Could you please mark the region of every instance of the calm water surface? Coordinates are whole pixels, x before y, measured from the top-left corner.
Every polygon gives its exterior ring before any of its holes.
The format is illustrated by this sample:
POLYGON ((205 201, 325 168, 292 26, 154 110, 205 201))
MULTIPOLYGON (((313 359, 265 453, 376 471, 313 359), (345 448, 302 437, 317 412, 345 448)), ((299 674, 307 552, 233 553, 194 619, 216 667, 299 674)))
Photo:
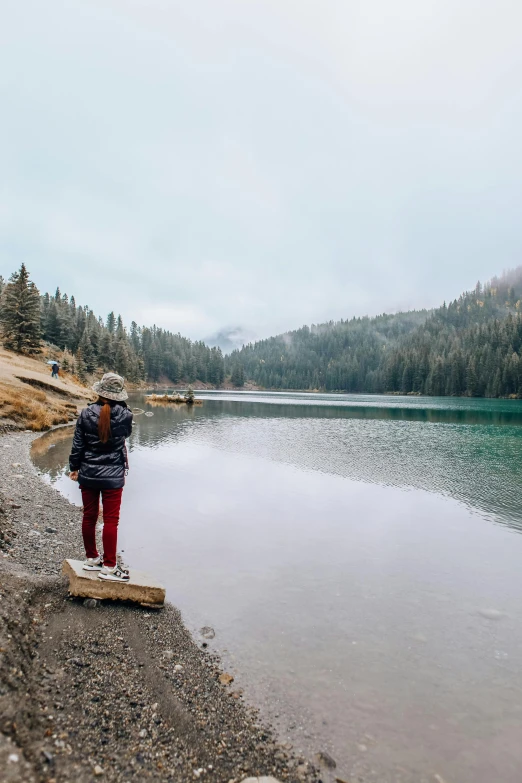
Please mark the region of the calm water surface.
MULTIPOLYGON (((348 781, 391 783, 519 783, 522 778, 522 512, 522 402, 508 401, 258 393, 204 393, 202 408, 152 406, 139 394, 130 403, 155 414, 138 416, 130 444, 131 470, 124 496, 120 541, 127 563, 156 574, 193 629, 210 624, 217 633, 211 645, 222 653, 251 700, 260 702, 295 748, 311 754, 324 748, 337 760, 336 775, 348 781)), ((72 433, 61 430, 35 441, 32 457, 47 479, 80 506, 79 489, 64 474, 72 433)))

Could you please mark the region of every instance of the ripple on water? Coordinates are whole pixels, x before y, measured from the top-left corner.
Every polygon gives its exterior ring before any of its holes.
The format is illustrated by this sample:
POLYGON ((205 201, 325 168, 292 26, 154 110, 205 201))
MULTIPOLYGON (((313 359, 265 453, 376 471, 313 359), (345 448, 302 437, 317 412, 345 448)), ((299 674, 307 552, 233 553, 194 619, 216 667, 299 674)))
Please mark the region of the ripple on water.
MULTIPOLYGON (((267 701, 281 713, 299 716, 291 740, 300 748, 306 735, 295 734, 305 724, 314 741, 312 752, 331 747, 340 779, 393 780, 410 783, 428 779, 481 783, 492 780, 518 783, 522 759, 519 739, 522 638, 516 619, 520 615, 522 539, 482 521, 468 509, 520 529, 522 429, 511 421, 519 407, 506 402, 385 400, 393 415, 375 398, 357 399, 357 413, 332 402, 332 395, 295 400, 291 395, 231 395, 227 399, 208 399, 198 410, 154 408, 154 417, 139 416, 131 440, 131 467, 136 470, 124 496, 125 550, 141 567, 154 568, 168 581, 169 595, 193 621, 201 636, 232 650, 256 695, 266 691, 267 701)), ((63 479, 72 432, 35 440, 32 459, 55 482, 63 479)), ((77 486, 64 479, 66 491, 77 486)))

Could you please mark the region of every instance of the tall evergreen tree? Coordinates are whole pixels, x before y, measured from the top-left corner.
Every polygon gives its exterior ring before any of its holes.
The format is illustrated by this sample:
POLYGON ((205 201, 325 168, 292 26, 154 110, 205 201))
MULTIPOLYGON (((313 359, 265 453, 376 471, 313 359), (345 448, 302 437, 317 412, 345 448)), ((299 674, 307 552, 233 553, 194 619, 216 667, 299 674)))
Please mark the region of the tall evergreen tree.
POLYGON ((131 359, 127 339, 121 338, 116 340, 115 359, 115 366, 118 373, 124 377, 126 377, 131 367, 131 359))
POLYGON ((56 302, 55 298, 51 298, 48 305, 43 322, 43 328, 46 340, 56 346, 62 347, 62 336, 61 321, 57 303, 56 302))
POLYGON ((2 293, 2 302, 0 312, 0 324, 3 341, 6 348, 14 351, 28 353, 37 353, 40 349, 41 328, 40 323, 40 299, 39 292, 33 282, 29 280, 29 275, 23 262, 19 271, 12 274, 2 293))
POLYGON ((111 311, 107 317, 106 327, 110 334, 113 335, 115 331, 116 325, 116 320, 115 315, 113 311, 111 311))
POLYGON ((105 330, 102 335, 99 347, 99 361, 104 370, 108 370, 114 363, 114 354, 113 339, 109 331, 105 330))
POLYGON ((245 381, 244 369, 241 363, 237 363, 234 367, 232 371, 231 378, 231 382, 234 386, 238 387, 242 387, 244 385, 245 381))
POLYGON ((81 352, 82 364, 86 373, 92 373, 96 370, 97 364, 89 332, 85 330, 80 341, 78 352, 81 352))
POLYGON ((86 381, 86 368, 83 359, 82 347, 79 347, 76 353, 76 372, 78 376, 81 381, 86 381))

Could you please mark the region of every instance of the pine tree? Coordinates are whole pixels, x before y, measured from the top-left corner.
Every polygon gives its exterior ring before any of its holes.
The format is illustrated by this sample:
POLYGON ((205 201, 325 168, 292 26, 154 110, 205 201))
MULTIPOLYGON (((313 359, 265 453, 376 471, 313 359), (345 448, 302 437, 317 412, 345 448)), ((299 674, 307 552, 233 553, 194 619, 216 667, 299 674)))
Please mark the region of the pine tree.
POLYGON ((52 297, 47 308, 43 323, 43 336, 46 341, 56 346, 61 347, 62 342, 61 335, 61 325, 57 303, 52 297))
POLYGON ((115 365, 117 373, 124 377, 126 377, 129 371, 130 365, 130 355, 127 341, 123 338, 116 340, 115 359, 115 365))
POLYGON ((12 274, 8 283, 3 289, 0 317, 0 327, 5 348, 22 353, 37 353, 40 349, 40 338, 41 334, 40 319, 40 301, 39 292, 33 282, 29 280, 29 275, 23 262, 19 271, 12 274))
POLYGON ((86 370, 85 365, 83 359, 82 349, 79 347, 76 353, 75 367, 78 378, 84 383, 86 379, 86 370))
POLYGON ((196 360, 194 356, 190 356, 189 360, 187 364, 187 368, 186 373, 190 382, 196 381, 197 377, 197 365, 196 360))
POLYGON ((116 336, 118 339, 122 339, 125 335, 125 331, 122 320, 121 315, 118 315, 116 329, 116 336))
POLYGON ((234 366, 231 377, 231 383, 236 387, 243 387, 245 380, 244 370, 242 364, 239 363, 234 366))
POLYGON ((107 317, 106 327, 110 334, 113 335, 115 331, 116 325, 116 320, 115 315, 113 311, 111 311, 107 317))
POLYGON ((63 294, 59 308, 60 325, 61 335, 61 344, 65 350, 65 348, 72 350, 74 341, 73 318, 73 312, 70 306, 67 294, 63 294))
POLYGON ((225 375, 224 362, 222 353, 220 348, 213 347, 211 350, 209 365, 209 381, 219 387, 223 383, 225 375))
POLYGON ((130 335, 130 339, 134 350, 137 354, 140 349, 140 337, 141 331, 135 321, 132 321, 131 326, 130 335))
POLYGON ((146 379, 145 368, 143 357, 140 355, 137 357, 136 376, 133 380, 138 382, 146 379))
POLYGON ((474 397, 479 396, 479 385, 478 381, 476 363, 474 358, 471 358, 468 364, 466 371, 466 383, 467 391, 468 395, 474 397))
POLYGON ((69 372, 71 369, 71 359, 70 354, 68 354, 65 350, 63 357, 62 356, 61 368, 62 368, 64 372, 69 372))
POLYGON ((79 362, 78 355, 79 353, 81 356, 81 363, 86 373, 93 373, 96 369, 96 360, 89 333, 86 329, 82 336, 77 354, 77 358, 79 362))
POLYGON ((108 330, 104 330, 99 345, 99 361, 104 370, 108 370, 114 366, 114 349, 112 336, 108 330))

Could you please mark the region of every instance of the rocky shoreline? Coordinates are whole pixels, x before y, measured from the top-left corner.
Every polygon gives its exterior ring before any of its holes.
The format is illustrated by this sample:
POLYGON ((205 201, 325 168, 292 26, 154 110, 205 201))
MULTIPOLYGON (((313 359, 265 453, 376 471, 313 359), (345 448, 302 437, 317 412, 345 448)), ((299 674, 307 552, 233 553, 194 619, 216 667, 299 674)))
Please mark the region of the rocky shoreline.
POLYGON ((28 455, 34 434, 19 432, 0 435, 0 778, 11 783, 87 783, 96 779, 117 783, 146 780, 183 782, 201 779, 221 783, 239 783, 248 777, 267 775, 291 783, 321 783, 316 771, 304 758, 294 757, 278 742, 271 728, 262 725, 256 711, 247 705, 223 675, 218 657, 196 643, 184 625, 179 612, 171 605, 158 612, 116 603, 86 602, 70 599, 60 569, 64 557, 82 558, 80 510, 40 479, 28 455))

